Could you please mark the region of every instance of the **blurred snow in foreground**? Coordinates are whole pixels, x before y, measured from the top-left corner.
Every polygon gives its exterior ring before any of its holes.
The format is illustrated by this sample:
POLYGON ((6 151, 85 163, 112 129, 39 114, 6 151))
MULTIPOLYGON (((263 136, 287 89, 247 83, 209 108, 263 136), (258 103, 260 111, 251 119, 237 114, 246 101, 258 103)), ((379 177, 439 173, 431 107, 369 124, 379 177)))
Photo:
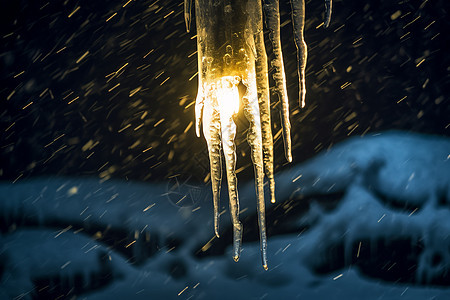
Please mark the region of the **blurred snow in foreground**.
MULTIPOLYGON (((375 136, 350 139, 304 163, 276 175, 278 204, 268 204, 268 210, 299 211, 294 219, 276 220, 298 230, 270 237, 268 243, 269 272, 260 267, 259 242, 247 242, 244 237, 241 259, 237 264, 231 258, 232 245, 226 246, 225 254, 198 256, 199 252, 206 252, 217 240, 214 236, 211 199, 209 191, 181 191, 195 200, 192 205, 178 205, 173 199, 173 187, 167 184, 147 184, 75 178, 43 178, 13 183, 0 183, 0 299, 44 299, 48 298, 111 299, 274 299, 279 297, 309 299, 450 299, 450 140, 446 138, 389 131, 375 136), (340 195, 333 205, 324 206, 318 199, 340 195)), ((250 184, 241 186, 241 219, 250 218, 256 213, 254 187, 250 184)), ((267 222, 268 229, 275 225, 267 222)))

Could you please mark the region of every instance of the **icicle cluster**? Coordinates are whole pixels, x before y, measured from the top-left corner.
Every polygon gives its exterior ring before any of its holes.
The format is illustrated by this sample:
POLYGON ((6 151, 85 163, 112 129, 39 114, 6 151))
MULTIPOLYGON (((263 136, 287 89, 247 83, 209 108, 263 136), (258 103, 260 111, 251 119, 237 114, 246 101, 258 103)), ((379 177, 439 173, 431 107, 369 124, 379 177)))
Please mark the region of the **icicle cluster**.
MULTIPOLYGON (((250 124, 247 137, 251 150, 251 157, 254 165, 258 215, 262 260, 263 267, 267 270, 267 243, 265 222, 264 173, 268 178, 271 202, 275 202, 275 189, 273 169, 273 140, 271 128, 270 101, 267 56, 264 43, 263 24, 263 7, 265 14, 266 24, 269 29, 274 55, 271 65, 274 69, 275 90, 282 104, 282 125, 286 159, 292 162, 288 99, 280 36, 279 0, 195 0, 198 55, 198 69, 199 87, 195 106, 196 122, 196 135, 200 136, 201 125, 203 122, 203 133, 207 142, 210 161, 214 209, 214 220, 215 234, 219 238, 219 201, 222 176, 222 150, 225 161, 231 215, 233 226, 233 255, 235 262, 239 259, 242 237, 242 225, 239 220, 239 202, 235 169, 236 161, 235 145, 236 127, 233 118, 239 110, 240 95, 237 85, 242 84, 246 87, 242 99, 244 113, 250 124)), ((305 104, 305 88, 306 44, 304 40, 304 15, 305 7, 304 0, 291 0, 296 47, 298 51, 299 98, 302 108, 305 104)), ((190 31, 192 0, 184 0, 186 28, 190 31)), ((325 0, 326 12, 325 28, 329 25, 331 14, 331 0, 325 0)))

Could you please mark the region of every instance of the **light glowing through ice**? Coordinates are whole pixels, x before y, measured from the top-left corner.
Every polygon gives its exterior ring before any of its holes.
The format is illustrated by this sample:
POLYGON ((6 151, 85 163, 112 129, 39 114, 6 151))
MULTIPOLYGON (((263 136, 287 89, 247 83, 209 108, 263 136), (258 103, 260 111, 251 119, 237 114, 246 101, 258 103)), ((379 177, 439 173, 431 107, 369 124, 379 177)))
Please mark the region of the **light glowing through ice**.
MULTIPOLYGON (((275 202, 275 189, 273 169, 273 140, 271 126, 268 68, 263 31, 263 6, 274 54, 271 65, 274 69, 275 92, 281 103, 283 137, 286 159, 292 162, 290 131, 289 108, 280 35, 280 17, 278 0, 195 0, 198 58, 198 77, 199 81, 197 97, 195 105, 196 133, 200 137, 201 125, 207 143, 210 162, 214 210, 214 227, 216 236, 219 237, 220 192, 222 177, 222 151, 224 160, 227 179, 230 211, 233 228, 233 258, 237 262, 240 254, 243 228, 239 218, 239 203, 236 172, 236 147, 235 143, 236 129, 234 118, 240 109, 239 104, 242 100, 244 114, 250 124, 247 135, 247 140, 251 149, 251 157, 254 169, 261 253, 263 266, 267 271, 267 244, 265 220, 264 175, 267 177, 271 202, 275 202), (238 85, 244 86, 244 93, 240 95, 238 85)), ((304 27, 304 0, 291 0, 295 40, 298 52, 299 99, 303 108, 306 94, 305 85, 306 45, 303 37, 304 27)), ((190 31, 192 0, 184 0, 186 28, 190 31)), ((326 19, 323 25, 328 26, 331 13, 331 0, 326 0, 326 19)))
POLYGON ((239 109, 239 92, 237 86, 240 80, 239 77, 225 76, 220 79, 216 90, 220 114, 226 116, 231 116, 238 113, 239 109))

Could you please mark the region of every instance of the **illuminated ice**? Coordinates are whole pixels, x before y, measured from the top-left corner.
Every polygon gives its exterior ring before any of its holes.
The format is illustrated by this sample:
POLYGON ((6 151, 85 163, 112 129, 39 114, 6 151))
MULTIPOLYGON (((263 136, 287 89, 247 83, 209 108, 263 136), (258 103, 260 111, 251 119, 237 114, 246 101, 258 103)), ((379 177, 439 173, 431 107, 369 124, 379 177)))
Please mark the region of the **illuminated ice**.
MULTIPOLYGON (((254 168, 262 261, 263 267, 267 269, 264 187, 264 173, 268 179, 271 202, 275 202, 275 189, 273 169, 273 140, 271 126, 269 84, 267 58, 264 41, 263 24, 263 5, 274 53, 271 65, 274 69, 275 91, 281 103, 282 128, 286 160, 292 162, 289 113, 289 106, 280 35, 279 0, 216 0, 195 0, 198 56, 198 92, 195 106, 196 122, 196 133, 198 137, 203 123, 203 133, 207 142, 210 162, 214 210, 214 222, 215 234, 219 238, 219 214, 220 191, 222 176, 222 150, 225 161, 231 215, 233 227, 233 259, 238 262, 240 253, 243 229, 239 217, 239 203, 236 172, 236 148, 235 144, 236 128, 234 117, 238 113, 240 100, 242 100, 244 113, 250 124, 247 136, 254 168), (240 96, 238 85, 244 86, 245 91, 240 96)), ((303 38, 304 26, 304 0, 293 0, 292 6, 295 41, 298 48, 300 105, 305 106, 305 84, 306 44, 303 38)), ((192 0, 184 0, 186 28, 190 31, 192 0)), ((324 24, 328 25, 331 12, 331 1, 326 1, 326 20, 324 24)))

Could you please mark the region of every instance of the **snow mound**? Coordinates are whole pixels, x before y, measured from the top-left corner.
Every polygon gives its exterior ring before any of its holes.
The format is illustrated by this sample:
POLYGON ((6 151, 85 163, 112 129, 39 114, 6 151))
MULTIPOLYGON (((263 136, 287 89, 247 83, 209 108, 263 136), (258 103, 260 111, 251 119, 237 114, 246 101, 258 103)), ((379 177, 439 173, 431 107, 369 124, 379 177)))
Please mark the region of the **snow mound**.
POLYGON ((366 275, 390 281, 450 286, 450 141, 445 138, 396 132, 389 132, 369 137, 351 139, 318 156, 287 174, 283 174, 279 180, 284 182, 283 192, 296 191, 290 196, 303 197, 340 192, 344 194, 336 209, 329 212, 315 210, 313 221, 318 224, 308 233, 312 241, 307 244, 310 254, 306 256, 305 263, 315 272, 324 273, 355 265, 366 275))
MULTIPOLYGON (((256 232, 254 242, 244 241, 240 262, 233 262, 231 240, 224 235, 218 240, 214 235, 212 208, 210 193, 181 185, 174 189, 173 184, 147 184, 75 178, 44 178, 0 185, 0 299, 70 299, 76 297, 91 299, 276 299, 280 297, 315 299, 397 299, 403 296, 409 299, 448 299, 450 295, 450 166, 449 162, 450 142, 447 138, 395 132, 389 132, 374 136, 350 139, 304 163, 277 175, 277 203, 268 205, 268 229, 284 223, 291 231, 273 231, 268 250, 269 271, 262 270, 256 232), (184 196, 196 198, 187 205, 179 205, 184 196), (276 222, 271 223, 270 214, 282 211, 276 222), (222 252, 208 252, 219 244, 222 252)), ((254 188, 250 183, 240 189, 244 223, 256 219, 254 188)), ((230 223, 224 216, 225 230, 231 231, 230 223)))

